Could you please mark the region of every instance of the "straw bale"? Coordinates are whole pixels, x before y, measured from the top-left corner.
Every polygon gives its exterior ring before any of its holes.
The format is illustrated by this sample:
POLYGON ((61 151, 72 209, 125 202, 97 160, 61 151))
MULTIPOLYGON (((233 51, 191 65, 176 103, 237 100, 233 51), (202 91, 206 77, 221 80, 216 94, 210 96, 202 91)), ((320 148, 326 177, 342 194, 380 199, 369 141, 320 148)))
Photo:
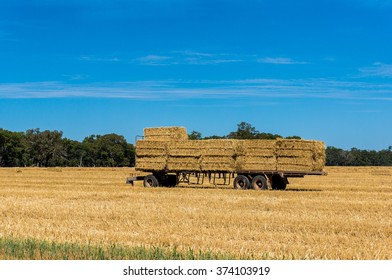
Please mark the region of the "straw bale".
POLYGON ((255 157, 253 156, 260 157, 275 157, 275 153, 276 153, 275 149, 261 148, 248 148, 241 153, 237 153, 236 155, 238 156, 242 156, 255 157))
POLYGON ((276 140, 264 140, 256 139, 254 140, 238 140, 236 144, 236 154, 239 155, 256 155, 261 156, 266 155, 264 156, 270 155, 272 156, 275 152, 276 144, 276 140))
POLYGON ((277 149, 276 153, 277 155, 277 157, 286 157, 305 158, 312 158, 314 153, 313 151, 309 150, 304 150, 286 149, 277 149))
POLYGON ((277 150, 278 149, 289 149, 302 150, 313 150, 315 141, 309 140, 289 139, 278 139, 276 143, 277 150))
POLYGON ((188 156, 197 157, 197 158, 201 156, 201 150, 199 149, 186 148, 182 149, 169 149, 168 152, 169 156, 188 156))
POLYGON ((191 163, 168 163, 167 166, 167 170, 170 171, 193 171, 195 172, 200 171, 200 165, 191 163))
POLYGON ((136 153, 138 157, 149 156, 164 156, 167 154, 166 147, 166 143, 161 141, 140 140, 136 142, 136 153))
POLYGON ((239 143, 245 148, 252 148, 269 149, 275 149, 275 147, 277 140, 267 140, 259 139, 255 139, 253 140, 240 140, 239 143))
POLYGON ((151 156, 166 156, 166 150, 162 149, 149 149, 137 148, 136 151, 136 153, 138 157, 151 156))
POLYGON ((209 156, 228 156, 233 157, 235 154, 236 140, 222 139, 212 139, 210 140, 202 140, 202 155, 209 156))
POLYGON ((274 157, 252 156, 238 156, 236 159, 236 170, 249 170, 253 171, 258 170, 276 170, 276 158, 274 157))
POLYGON ((309 171, 313 171, 313 170, 312 166, 307 165, 293 164, 278 164, 277 166, 277 170, 280 171, 302 171, 306 172, 309 171))
POLYGON ((314 158, 313 165, 313 171, 322 171, 325 165, 326 161, 326 156, 325 145, 323 142, 319 141, 314 141, 314 149, 313 160, 314 158))
POLYGON ((199 158, 195 157, 182 157, 184 156, 179 157, 169 156, 167 160, 167 169, 170 170, 174 170, 195 171, 200 171, 200 162, 199 158))
POLYGON ((274 157, 255 156, 238 156, 236 159, 236 161, 244 163, 253 163, 251 164, 264 163, 275 164, 276 162, 276 158, 274 157))
POLYGON ((136 143, 136 147, 139 148, 159 148, 166 149, 166 143, 162 141, 150 140, 138 140, 136 143))
POLYGON ((168 163, 180 163, 184 162, 189 163, 195 163, 195 164, 199 163, 199 159, 197 157, 193 157, 189 156, 190 157, 186 157, 180 156, 182 157, 169 156, 167 159, 168 163))
POLYGON ((167 143, 168 155, 171 156, 189 156, 200 157, 202 153, 203 141, 195 140, 190 140, 188 141, 175 141, 169 142, 167 143))
POLYGON ((166 167, 166 160, 167 162, 166 156, 164 157, 153 157, 149 156, 151 157, 138 157, 136 161, 136 170, 164 170, 166 167))
POLYGON ((144 136, 146 140, 168 141, 175 141, 188 140, 188 135, 185 127, 156 127, 152 128, 145 128, 144 131, 144 136))
POLYGON ((229 156, 207 156, 207 155, 201 157, 201 169, 204 171, 234 171, 235 167, 235 161, 233 157, 229 156))
POLYGON ((261 170, 266 171, 275 171, 276 169, 276 163, 264 163, 260 162, 256 163, 238 162, 237 160, 235 168, 238 172, 240 170, 259 171, 261 170))
POLYGON ((236 144, 237 140, 229 139, 210 139, 206 140, 198 140, 198 142, 201 142, 205 148, 223 148, 234 149, 236 144))
POLYGON ((312 158, 292 157, 278 157, 277 159, 277 163, 278 165, 291 164, 296 164, 300 165, 313 166, 313 160, 312 158))

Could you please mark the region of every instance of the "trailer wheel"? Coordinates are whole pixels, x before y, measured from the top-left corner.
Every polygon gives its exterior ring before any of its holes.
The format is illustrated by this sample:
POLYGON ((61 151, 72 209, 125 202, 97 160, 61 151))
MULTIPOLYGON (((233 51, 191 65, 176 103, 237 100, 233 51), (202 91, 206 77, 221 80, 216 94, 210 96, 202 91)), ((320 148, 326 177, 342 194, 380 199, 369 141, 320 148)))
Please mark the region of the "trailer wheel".
POLYGON ((147 175, 144 179, 144 187, 158 187, 159 185, 157 178, 153 175, 147 175))
POLYGON ((234 187, 235 189, 239 189, 244 190, 249 188, 250 186, 250 182, 248 178, 246 176, 242 175, 239 175, 235 178, 234 183, 234 187))
POLYGON ((285 190, 286 188, 287 183, 286 182, 282 177, 277 174, 274 174, 272 177, 272 189, 277 190, 285 190))
POLYGON ((264 190, 268 189, 267 181, 265 177, 261 175, 258 175, 254 177, 251 183, 251 187, 255 190, 264 190))
POLYGON ((177 176, 175 175, 168 175, 166 179, 164 180, 163 185, 169 187, 175 187, 177 184, 177 176))

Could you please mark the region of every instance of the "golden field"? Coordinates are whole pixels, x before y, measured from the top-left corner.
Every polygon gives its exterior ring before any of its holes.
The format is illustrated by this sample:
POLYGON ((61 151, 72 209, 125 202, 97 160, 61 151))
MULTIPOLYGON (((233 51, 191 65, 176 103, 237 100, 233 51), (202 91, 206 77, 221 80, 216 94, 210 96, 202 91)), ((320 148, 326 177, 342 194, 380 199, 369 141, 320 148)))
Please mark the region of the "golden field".
POLYGON ((291 179, 286 191, 239 191, 229 187, 217 186, 162 188, 144 188, 141 181, 134 186, 125 184, 125 179, 134 171, 130 168, 0 168, 0 237, 21 239, 30 238, 59 242, 70 242, 101 245, 120 244, 127 246, 161 246, 183 250, 208 250, 225 253, 239 257, 247 256, 258 259, 392 259, 392 167, 330 167, 325 169, 329 176, 308 176, 304 178, 291 179))

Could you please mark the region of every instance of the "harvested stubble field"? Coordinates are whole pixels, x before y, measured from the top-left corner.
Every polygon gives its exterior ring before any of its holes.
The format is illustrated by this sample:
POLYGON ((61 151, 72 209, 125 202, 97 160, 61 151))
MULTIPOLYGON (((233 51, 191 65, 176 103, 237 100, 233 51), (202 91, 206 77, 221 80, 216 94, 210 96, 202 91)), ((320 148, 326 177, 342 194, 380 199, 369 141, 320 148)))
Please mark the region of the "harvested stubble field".
POLYGON ((133 187, 124 183, 132 170, 128 168, 4 168, 0 169, 0 259, 36 258, 40 259, 75 258, 228 258, 285 259, 392 259, 392 167, 328 167, 329 176, 308 176, 302 179, 292 179, 286 191, 237 191, 231 187, 216 186, 165 188, 143 188, 141 182, 133 187), (123 250, 152 250, 158 254, 123 254, 123 250), (45 247, 63 251, 67 246, 66 254, 45 254, 45 247), (71 254, 70 250, 81 250, 82 254, 71 254), (24 254, 19 250, 34 250, 24 254), (122 253, 112 253, 119 248, 122 253))

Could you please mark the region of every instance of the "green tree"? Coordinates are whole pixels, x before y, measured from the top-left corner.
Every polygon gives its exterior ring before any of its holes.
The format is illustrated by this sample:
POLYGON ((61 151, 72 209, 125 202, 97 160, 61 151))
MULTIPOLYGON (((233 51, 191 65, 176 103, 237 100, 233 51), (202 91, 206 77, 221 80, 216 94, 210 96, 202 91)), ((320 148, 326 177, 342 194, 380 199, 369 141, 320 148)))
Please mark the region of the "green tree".
POLYGON ((26 135, 26 141, 28 146, 29 154, 31 160, 33 165, 40 166, 46 166, 44 167, 61 165, 61 161, 63 160, 65 154, 64 152, 62 138, 62 132, 56 130, 52 131, 46 130, 42 132, 38 129, 33 129, 27 130, 26 135))
POLYGON ((242 123, 237 124, 237 131, 233 132, 230 132, 227 136, 227 138, 232 139, 254 139, 259 132, 257 131, 255 127, 253 127, 250 123, 244 122, 240 122, 242 123))
POLYGON ((329 166, 344 166, 348 164, 348 152, 338 148, 330 146, 329 145, 326 149, 326 165, 329 166))
POLYGON ((97 142, 99 137, 101 136, 97 135, 94 135, 94 134, 84 138, 82 142, 82 148, 85 154, 84 153, 84 158, 81 160, 83 161, 82 165, 85 166, 89 166, 93 167, 97 166, 97 164, 99 149, 97 142))
POLYGON ((85 156, 87 152, 85 151, 83 146, 80 142, 73 140, 65 138, 62 140, 65 153, 65 158, 62 165, 65 166, 72 166, 74 167, 79 166, 79 167, 83 166, 83 161, 85 156))
POLYGON ((105 166, 109 167, 124 166, 130 166, 134 165, 134 160, 135 150, 132 144, 127 143, 126 139, 122 136, 112 133, 113 134, 99 135, 92 135, 83 139, 82 146, 85 153, 83 163, 87 166, 101 167, 105 166))
POLYGON ((189 140, 201 140, 202 138, 202 134, 200 132, 196 131, 193 131, 189 134, 188 135, 189 140))
POLYGON ((299 139, 297 140, 303 139, 299 136, 294 136, 296 135, 292 136, 285 137, 285 139, 299 139))
POLYGON ((26 149, 27 151, 26 143, 24 139, 24 134, 20 132, 12 132, 4 129, 0 129, 0 167, 10 167, 23 166, 27 164, 27 158, 26 149))
POLYGON ((230 132, 227 136, 227 138, 232 139, 267 139, 274 140, 272 139, 282 138, 282 136, 275 134, 260 132, 253 126, 249 123, 245 122, 242 122, 237 125, 237 131, 234 132, 230 132))
POLYGON ((118 166, 130 166, 130 153, 128 150, 128 144, 123 136, 112 133, 113 134, 107 134, 102 136, 98 138, 99 158, 99 162, 100 166, 109 166, 113 167, 118 166))

